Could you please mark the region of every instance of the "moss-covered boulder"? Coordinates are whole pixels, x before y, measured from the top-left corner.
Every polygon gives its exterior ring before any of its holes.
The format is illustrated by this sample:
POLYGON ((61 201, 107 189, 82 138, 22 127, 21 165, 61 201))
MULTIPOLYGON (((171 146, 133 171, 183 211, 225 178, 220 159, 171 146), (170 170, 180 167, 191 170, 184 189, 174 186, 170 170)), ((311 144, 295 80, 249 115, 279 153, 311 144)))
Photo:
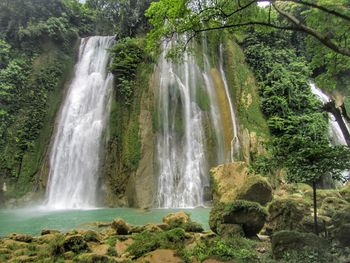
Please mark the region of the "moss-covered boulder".
POLYGON ((61 233, 60 232, 59 230, 48 229, 44 229, 41 231, 41 235, 57 234, 61 233))
POLYGON ((343 199, 347 201, 348 202, 350 202, 350 185, 348 185, 343 188, 339 190, 339 192, 343 199))
POLYGON ((228 239, 232 238, 236 236, 244 236, 244 233, 242 225, 236 224, 220 224, 217 228, 218 235, 219 235, 223 238, 228 238, 228 239))
POLYGON ((116 262, 109 257, 110 256, 104 255, 100 255, 92 253, 85 253, 78 256, 76 261, 79 262, 90 263, 94 263, 98 262, 101 263, 105 263, 116 262))
POLYGON ((167 224, 171 226, 176 227, 183 225, 184 225, 190 222, 190 216, 184 212, 182 211, 178 211, 180 212, 172 213, 171 213, 167 215, 163 218, 163 223, 167 224))
POLYGON ((304 200, 300 198, 292 198, 276 198, 269 204, 268 209, 269 216, 268 221, 266 228, 267 233, 271 235, 273 233, 277 231, 286 230, 296 230, 301 228, 301 224, 303 217, 311 214, 310 208, 308 204, 304 200))
MULTIPOLYGON (((322 204, 323 200, 329 197, 333 198, 337 198, 342 199, 342 197, 338 190, 336 189, 317 189, 316 202, 317 200, 317 207, 320 208, 322 204)), ((313 203, 313 191, 311 190, 304 192, 304 196, 305 200, 311 204, 313 203)))
POLYGON ((349 203, 343 199, 341 199, 337 197, 326 197, 322 202, 319 213, 326 216, 331 217, 333 217, 336 212, 341 210, 345 208, 345 207, 349 205, 349 203))
POLYGON ((90 230, 85 231, 82 235, 83 237, 83 239, 87 242, 99 242, 100 238, 98 233, 96 231, 90 230))
POLYGON ((297 251, 316 251, 323 252, 329 249, 328 243, 323 239, 314 234, 310 233, 300 233, 302 232, 283 230, 285 231, 280 231, 275 233, 272 237, 272 252, 275 259, 279 259, 283 258, 284 254, 288 252, 297 251))
MULTIPOLYGON (((315 229, 314 219, 313 215, 308 215, 310 216, 305 216, 300 223, 301 227, 297 229, 302 232, 314 233, 315 229)), ((319 233, 326 233, 328 228, 331 226, 331 220, 333 220, 329 217, 318 215, 317 220, 318 229, 319 233)))
POLYGON ((224 203, 229 203, 236 198, 237 194, 237 189, 242 186, 245 180, 247 179, 249 170, 247 164, 244 162, 232 162, 234 163, 229 163, 218 166, 210 170, 211 179, 211 183, 213 190, 213 200, 217 202, 224 203))
POLYGON ((336 212, 333 217, 332 224, 331 233, 330 233, 341 245, 346 247, 350 247, 350 205, 348 205, 348 206, 336 212))
POLYGON ((8 236, 8 238, 9 238, 16 241, 29 243, 32 242, 33 238, 31 235, 27 234, 21 234, 13 233, 8 236))
POLYGON ((216 233, 220 233, 221 225, 224 224, 232 224, 241 226, 246 236, 253 236, 260 232, 263 227, 267 217, 267 213, 258 203, 242 200, 236 200, 228 204, 218 203, 215 204, 210 213, 209 222, 210 228, 216 233))
POLYGON ((130 232, 130 228, 127 224, 123 219, 118 218, 114 220, 111 225, 112 229, 114 229, 117 235, 126 235, 130 232))
POLYGON ((63 246, 65 251, 72 251, 76 253, 78 253, 88 251, 88 247, 87 244, 84 239, 81 235, 73 235, 75 236, 70 236, 66 237, 63 243, 63 246))
POLYGON ((269 182, 264 178, 261 176, 255 175, 253 176, 248 176, 241 187, 238 188, 236 198, 260 203, 262 205, 264 205, 272 200, 272 188, 269 182))

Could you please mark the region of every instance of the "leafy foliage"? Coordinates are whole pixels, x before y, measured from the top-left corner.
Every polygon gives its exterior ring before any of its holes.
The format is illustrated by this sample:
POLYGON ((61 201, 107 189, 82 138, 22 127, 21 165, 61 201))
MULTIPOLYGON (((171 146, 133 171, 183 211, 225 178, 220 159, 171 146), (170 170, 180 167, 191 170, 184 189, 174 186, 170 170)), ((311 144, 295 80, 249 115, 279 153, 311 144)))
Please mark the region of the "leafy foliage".
POLYGON ((114 75, 116 79, 116 94, 119 99, 126 105, 130 105, 133 95, 136 84, 135 83, 136 71, 139 64, 143 59, 145 55, 144 54, 142 46, 142 41, 138 39, 125 38, 120 40, 112 47, 111 52, 113 56, 113 60, 111 66, 111 70, 114 75))
MULTIPOLYGON (((245 51, 248 62, 256 73, 257 78, 260 83, 260 94, 262 98, 262 109, 268 120, 268 124, 273 137, 270 143, 271 159, 263 160, 273 166, 286 168, 288 179, 292 181, 311 183, 317 181, 321 176, 330 175, 339 180, 342 172, 350 162, 350 153, 349 149, 341 146, 333 147, 329 145, 328 136, 328 123, 327 114, 322 111, 320 104, 311 93, 308 82, 310 72, 306 66, 305 60, 301 57, 297 57, 295 52, 288 44, 288 37, 280 38, 278 33, 260 34, 253 33, 251 37, 247 38, 245 51)), ((265 171, 272 170, 261 164, 265 171)))
POLYGON ((239 236, 228 240, 212 239, 214 240, 205 240, 198 243, 193 249, 189 251, 190 256, 194 256, 201 262, 209 258, 214 257, 220 260, 228 261, 233 260, 239 262, 258 262, 256 253, 253 248, 253 241, 239 236))

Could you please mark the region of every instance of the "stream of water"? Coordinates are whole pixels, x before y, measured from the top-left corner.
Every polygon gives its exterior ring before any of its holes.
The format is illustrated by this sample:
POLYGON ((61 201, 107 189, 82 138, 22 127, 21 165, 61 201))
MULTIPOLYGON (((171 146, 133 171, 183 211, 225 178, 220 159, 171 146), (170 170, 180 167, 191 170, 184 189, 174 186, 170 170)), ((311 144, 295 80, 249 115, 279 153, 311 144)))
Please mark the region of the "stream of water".
POLYGON ((115 37, 103 37, 96 36, 87 38, 81 40, 78 63, 76 64, 74 77, 71 83, 58 120, 56 132, 50 156, 50 167, 49 178, 46 196, 46 204, 48 208, 62 209, 79 208, 88 208, 96 206, 98 178, 98 174, 100 163, 100 157, 102 150, 102 135, 108 115, 107 105, 112 91, 113 75, 107 71, 107 67, 109 60, 109 55, 107 50, 113 43, 115 37))

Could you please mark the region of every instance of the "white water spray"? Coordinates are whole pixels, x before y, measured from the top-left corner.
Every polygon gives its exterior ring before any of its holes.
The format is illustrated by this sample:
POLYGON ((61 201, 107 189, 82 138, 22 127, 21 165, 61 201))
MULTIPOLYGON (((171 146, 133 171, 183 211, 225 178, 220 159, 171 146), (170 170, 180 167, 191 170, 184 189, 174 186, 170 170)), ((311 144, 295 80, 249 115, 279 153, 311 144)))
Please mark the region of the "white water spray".
POLYGON ((111 47, 115 37, 102 37, 96 36, 82 39, 79 52, 79 59, 75 69, 75 75, 70 85, 58 122, 57 130, 50 155, 50 167, 49 178, 46 196, 46 203, 49 208, 57 209, 90 208, 96 206, 98 175, 102 142, 102 135, 108 114, 107 106, 112 90, 113 76, 107 70, 109 59, 109 55, 107 49, 111 47))

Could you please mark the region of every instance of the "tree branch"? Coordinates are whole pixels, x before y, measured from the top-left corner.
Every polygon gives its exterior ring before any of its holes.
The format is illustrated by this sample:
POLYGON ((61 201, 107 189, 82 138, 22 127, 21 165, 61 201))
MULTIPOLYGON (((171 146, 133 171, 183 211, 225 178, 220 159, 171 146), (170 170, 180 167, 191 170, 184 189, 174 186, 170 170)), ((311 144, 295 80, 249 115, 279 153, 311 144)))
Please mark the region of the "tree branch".
POLYGON ((324 12, 341 18, 345 20, 350 21, 350 16, 344 14, 332 9, 327 8, 323 6, 321 6, 315 3, 312 3, 301 0, 276 0, 277 3, 277 1, 284 2, 292 2, 303 5, 315 8, 320 10, 324 12))
POLYGON ((280 9, 273 3, 272 4, 275 10, 289 21, 295 25, 298 31, 301 31, 306 33, 314 37, 320 41, 321 43, 340 54, 347 56, 350 56, 350 49, 348 48, 344 48, 339 46, 331 40, 326 36, 317 31, 312 28, 308 27, 290 13, 287 13, 280 9))

